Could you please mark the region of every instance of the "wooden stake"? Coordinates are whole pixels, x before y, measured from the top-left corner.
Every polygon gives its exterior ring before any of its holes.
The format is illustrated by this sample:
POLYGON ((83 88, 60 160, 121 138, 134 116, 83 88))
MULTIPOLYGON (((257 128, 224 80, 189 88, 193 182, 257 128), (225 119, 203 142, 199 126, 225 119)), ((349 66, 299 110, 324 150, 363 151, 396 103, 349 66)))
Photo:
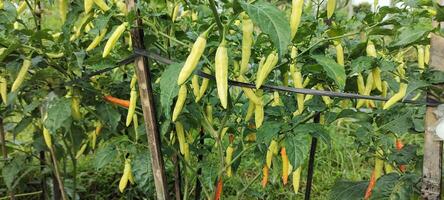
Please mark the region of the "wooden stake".
MULTIPOLYGON (((135 67, 137 75, 139 90, 147 136, 150 153, 156 191, 158 200, 163 200, 168 199, 168 196, 166 180, 164 162, 162 157, 160 137, 157 120, 153 94, 151 84, 150 69, 146 58, 142 56, 135 57, 135 67)), ((135 10, 136 16, 134 27, 131 31, 132 42, 135 49, 144 49, 143 35, 143 30, 139 28, 143 25, 140 16, 139 18, 139 13, 136 9, 136 0, 126 0, 128 11, 135 10)))
MULTIPOLYGON (((442 183, 441 179, 442 163, 442 147, 443 143, 437 137, 433 129, 436 123, 437 119, 433 112, 437 109, 432 107, 427 107, 425 119, 424 153, 423 164, 423 178, 421 191, 421 195, 424 200, 434 200, 441 199, 441 187, 442 183)), ((444 38, 437 35, 432 35, 431 40, 431 48, 430 50, 431 58, 429 67, 438 70, 444 71, 444 38)))

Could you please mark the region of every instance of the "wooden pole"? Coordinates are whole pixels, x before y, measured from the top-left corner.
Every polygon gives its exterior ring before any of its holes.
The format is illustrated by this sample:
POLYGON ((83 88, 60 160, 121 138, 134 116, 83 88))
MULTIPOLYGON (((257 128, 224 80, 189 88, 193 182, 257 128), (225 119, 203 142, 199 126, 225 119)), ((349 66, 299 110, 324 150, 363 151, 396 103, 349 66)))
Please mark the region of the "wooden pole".
MULTIPOLYGON (((0 117, 0 140, 2 152, 3 158, 5 163, 7 161, 8 157, 6 145, 5 133, 3 123, 3 118, 0 117)), ((15 198, 14 191, 13 190, 9 191, 10 200, 14 200, 15 198)))
MULTIPOLYGON (((146 58, 142 56, 135 57, 135 66, 138 82, 139 91, 143 113, 150 154, 155 186, 158 200, 163 200, 168 199, 168 194, 167 187, 164 164, 162 156, 160 137, 156 115, 153 93, 151 85, 150 69, 146 58)), ((136 0, 126 0, 128 11, 135 10, 136 18, 131 34, 134 49, 145 49, 143 39, 143 29, 140 29, 142 22, 139 13, 136 9, 136 0)))
MULTIPOLYGON (((441 199, 441 188, 442 182, 441 178, 442 164, 442 155, 443 145, 442 141, 438 140, 433 129, 436 123, 437 119, 433 112, 437 109, 433 107, 427 107, 425 119, 424 153, 423 164, 423 178, 421 191, 421 195, 424 200, 436 200, 441 199)), ((431 58, 429 67, 438 70, 444 71, 444 38, 437 35, 432 35, 431 40, 431 48, 430 50, 431 58)))

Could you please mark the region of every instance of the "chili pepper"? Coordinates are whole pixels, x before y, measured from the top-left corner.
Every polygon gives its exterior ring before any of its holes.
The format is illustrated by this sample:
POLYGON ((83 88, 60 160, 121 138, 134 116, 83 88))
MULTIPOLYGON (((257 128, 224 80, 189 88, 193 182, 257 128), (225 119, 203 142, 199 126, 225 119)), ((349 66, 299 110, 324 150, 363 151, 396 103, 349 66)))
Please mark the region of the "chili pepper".
POLYGON ((192 73, 196 67, 205 49, 206 43, 206 38, 208 33, 210 29, 208 29, 208 30, 202 33, 197 39, 193 45, 193 46, 190 53, 185 62, 179 74, 178 79, 178 85, 182 85, 188 78, 192 73))
POLYGON ((81 147, 79 151, 77 153, 75 157, 75 159, 79 159, 83 154, 86 149, 87 145, 87 143, 84 143, 81 147))
POLYGON ((282 173, 283 185, 286 185, 288 180, 288 173, 289 163, 288 156, 287 156, 285 147, 282 147, 281 150, 282 166, 282 173))
POLYGON ((193 93, 196 98, 196 100, 199 94, 199 86, 200 88, 198 80, 199 79, 197 75, 193 75, 192 80, 192 84, 191 84, 193 91, 193 93))
POLYGON ((223 108, 225 109, 227 108, 228 88, 228 54, 226 46, 226 42, 224 38, 217 49, 215 57, 215 72, 217 88, 217 92, 223 108))
POLYGON ((250 100, 249 101, 247 111, 245 118, 245 121, 249 122, 248 121, 250 120, 254 113, 255 109, 255 103, 250 100))
POLYGON ((7 82, 6 78, 5 78, 2 76, 0 76, 0 93, 2 100, 5 103, 3 104, 7 104, 8 95, 7 92, 7 82))
POLYGON ((268 165, 264 165, 262 169, 263 175, 262 181, 261 183, 263 188, 265 188, 267 184, 268 180, 269 172, 269 168, 266 166, 268 165))
POLYGON ((105 12, 109 10, 110 9, 104 0, 94 0, 94 2, 101 10, 105 12))
POLYGON ((185 139, 184 127, 183 127, 182 123, 178 122, 175 122, 175 126, 178 142, 179 140, 179 148, 181 153, 184 154, 185 152, 185 148, 184 146, 186 142, 185 139))
POLYGON ((16 12, 17 12, 17 16, 19 16, 27 7, 26 1, 24 0, 18 5, 16 12))
POLYGON ((334 13, 336 5, 336 0, 328 0, 327 3, 327 18, 330 19, 334 13))
POLYGON ((94 4, 94 0, 84 0, 84 11, 85 13, 89 13, 91 11, 92 7, 94 4))
MULTIPOLYGON (((381 71, 379 67, 376 67, 372 69, 373 77, 373 83, 372 87, 377 89, 378 91, 382 91, 382 84, 381 75, 381 71)), ((372 41, 368 41, 366 49, 367 56, 374 57, 376 58, 377 56, 376 49, 374 44, 372 41)))
POLYGON ((417 50, 417 54, 418 66, 421 71, 422 73, 422 71, 425 67, 425 51, 423 46, 422 45, 418 45, 417 50))
POLYGON ((424 62, 427 66, 429 64, 430 58, 430 45, 426 45, 425 47, 424 54, 424 62))
POLYGON ((191 160, 190 155, 191 157, 189 149, 189 145, 186 141, 183 145, 184 149, 183 155, 184 153, 184 159, 186 162, 190 162, 190 158, 191 160))
POLYGON ((67 0, 58 0, 58 9, 61 21, 63 24, 66 20, 66 19, 68 11, 68 4, 67 0))
POLYGON ((384 110, 388 109, 396 103, 404 98, 405 94, 406 94, 407 88, 408 85, 405 83, 400 83, 399 90, 395 95, 394 95, 385 103, 383 108, 384 110))
MULTIPOLYGON (((401 139, 396 139, 395 144, 396 144, 396 148, 399 152, 400 151, 403 149, 404 145, 401 139)), ((399 165, 399 168, 401 172, 405 172, 406 170, 406 166, 404 165, 399 165)))
POLYGON ((368 187, 367 188, 365 193, 364 200, 366 200, 370 199, 372 192, 372 191, 376 184, 376 179, 377 181, 375 174, 375 170, 372 171, 374 172, 372 172, 368 187))
MULTIPOLYGON (((206 89, 207 90, 209 82, 209 79, 205 78, 203 78, 202 83, 199 89, 199 94, 197 98, 196 97, 196 102, 199 102, 201 98, 202 98, 205 93, 206 89)), ((211 71, 209 69, 205 68, 204 67, 203 72, 204 72, 208 74, 211 74, 211 71)))
MULTIPOLYGON (((369 73, 367 77, 367 79, 364 91, 364 93, 362 94, 366 95, 370 95, 371 90, 373 86, 373 73, 369 73)), ((356 107, 358 108, 362 107, 367 100, 359 99, 357 103, 357 106, 356 107)))
POLYGON ((130 102, 130 101, 117 98, 110 95, 106 95, 105 94, 104 99, 107 101, 113 104, 121 106, 127 108, 129 108, 130 102))
POLYGON ((73 93, 73 96, 71 98, 71 114, 72 118, 76 121, 80 121, 82 118, 81 112, 80 109, 80 100, 79 96, 75 93, 73 93))
MULTIPOLYGON (((242 89, 244 92, 244 93, 250 101, 251 101, 255 104, 261 104, 262 102, 256 95, 252 89, 250 88, 242 87, 242 89)), ((238 81, 242 82, 246 82, 246 80, 244 76, 243 75, 239 75, 237 79, 238 81)))
POLYGON ((240 75, 242 75, 246 73, 248 69, 248 64, 250 59, 251 53, 251 49, 253 41, 253 36, 254 26, 252 21, 248 16, 247 14, 243 13, 242 16, 242 54, 240 68, 240 75))
POLYGON ((282 103, 279 96, 279 92, 275 91, 273 93, 273 98, 272 107, 278 106, 282 106, 282 103))
POLYGON ((213 124, 213 108, 211 104, 207 104, 205 108, 206 116, 210 124, 213 124))
POLYGON ((274 51, 268 55, 266 60, 262 67, 259 67, 257 74, 256 83, 256 89, 259 89, 263 83, 266 79, 269 74, 273 69, 277 63, 278 61, 278 56, 276 52, 277 51, 274 51))
POLYGON ((119 190, 122 194, 126 187, 129 179, 132 184, 134 182, 132 174, 131 166, 130 161, 131 160, 127 159, 125 161, 124 167, 124 171, 119 183, 119 190))
POLYGON ((257 90, 256 93, 256 95, 260 98, 261 102, 260 104, 255 104, 255 122, 256 128, 258 128, 262 125, 264 118, 264 106, 262 102, 262 90, 257 90))
MULTIPOLYGON (((128 24, 128 22, 125 22, 123 23, 117 27, 108 40, 104 48, 102 56, 104 58, 108 56, 112 49, 115 45, 117 41, 123 33, 125 31, 126 27, 128 24)), ((94 0, 96 1, 98 0, 94 0)))
POLYGON ((344 66, 344 53, 343 48, 340 42, 336 42, 335 40, 335 47, 336 51, 337 63, 341 65, 342 66, 344 66))
POLYGON ((127 127, 131 124, 133 117, 133 116, 135 113, 136 106, 137 102, 137 92, 136 88, 132 88, 130 94, 130 104, 128 110, 126 121, 126 125, 127 127))
POLYGON ((17 76, 15 80, 12 85, 11 90, 11 92, 14 92, 18 90, 23 82, 24 79, 27 74, 28 70, 31 65, 32 64, 30 59, 29 58, 25 58, 17 76))
POLYGON ((230 177, 232 176, 232 170, 231 166, 230 162, 231 164, 234 148, 230 145, 229 145, 226 150, 226 154, 225 161, 226 165, 230 165, 227 168, 227 176, 230 177))
POLYGON ((179 17, 180 7, 180 3, 177 3, 174 7, 172 13, 172 17, 171 17, 172 19, 173 24, 177 19, 178 15, 179 17))
POLYGON ((220 176, 218 179, 216 188, 214 200, 220 200, 221 198, 223 187, 222 177, 220 176))
POLYGON ((272 161, 273 155, 276 155, 278 150, 278 143, 273 139, 270 143, 270 144, 267 150, 266 159, 266 166, 269 168, 271 168, 272 161))
POLYGON ((298 193, 300 182, 300 180, 302 168, 301 166, 297 168, 293 173, 292 179, 293 181, 293 187, 295 194, 299 194, 298 193))
POLYGON ((392 173, 394 170, 391 164, 389 163, 384 162, 384 169, 386 174, 392 173))
POLYGON ((177 118, 180 114, 186 101, 187 91, 187 87, 184 85, 182 85, 179 90, 178 95, 178 96, 173 112, 172 121, 175 122, 177 118))
POLYGON ((115 3, 117 7, 122 14, 126 16, 128 13, 128 12, 125 2, 122 0, 115 0, 115 3))
POLYGON ((301 18, 303 7, 304 0, 292 0, 292 8, 290 17, 290 21, 291 39, 293 39, 294 38, 297 32, 301 19, 301 18))
POLYGON ((105 28, 101 30, 100 31, 100 32, 93 40, 89 45, 86 50, 86 51, 90 51, 97 47, 98 45, 105 36, 107 31, 107 29, 105 28))
POLYGON ((48 129, 44 127, 43 130, 43 134, 45 143, 49 149, 52 149, 52 141, 50 133, 48 129))

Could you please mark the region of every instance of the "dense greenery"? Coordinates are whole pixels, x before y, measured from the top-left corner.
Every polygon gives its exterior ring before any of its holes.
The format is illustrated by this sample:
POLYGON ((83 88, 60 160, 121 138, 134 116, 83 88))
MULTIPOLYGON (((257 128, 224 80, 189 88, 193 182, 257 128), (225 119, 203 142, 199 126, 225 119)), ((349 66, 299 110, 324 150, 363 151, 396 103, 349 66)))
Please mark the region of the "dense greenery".
MULTIPOLYGON (((421 50, 427 54, 430 42, 430 34, 441 34, 441 28, 432 26, 432 18, 439 20, 444 19, 444 10, 432 0, 395 0, 393 8, 365 4, 350 10, 347 1, 337 0, 332 18, 327 17, 327 0, 306 0, 303 5, 301 21, 295 37, 291 36, 290 19, 292 1, 186 1, 144 0, 137 3, 144 33, 144 43, 148 51, 173 61, 169 66, 156 59, 148 59, 159 125, 169 193, 173 197, 175 166, 180 166, 182 196, 186 199, 195 197, 198 190, 202 200, 217 197, 217 181, 223 180, 222 199, 302 199, 305 186, 308 153, 312 136, 319 139, 312 193, 313 199, 363 199, 376 163, 383 162, 384 169, 373 190, 370 199, 419 199, 421 176, 425 105, 397 103, 387 109, 383 109, 383 102, 362 101, 363 105, 357 108, 358 100, 305 95, 303 108, 297 101, 294 93, 254 89, 264 106, 263 122, 260 126, 257 110, 251 120, 244 120, 251 103, 241 88, 232 86, 228 91, 228 108, 224 109, 221 105, 215 81, 211 80, 203 97, 197 103, 190 77, 184 85, 188 90, 184 107, 175 123, 171 120, 180 86, 176 84, 180 72, 193 44, 201 33, 209 29, 205 50, 196 69, 215 73, 215 56, 217 47, 225 39, 228 52, 228 79, 235 80, 242 74, 247 82, 255 83, 260 60, 275 51, 279 57, 276 66, 266 78, 264 84, 293 87, 295 83, 294 69, 305 79, 305 88, 391 97, 399 91, 402 84, 408 84, 405 98, 425 102, 425 91, 432 91, 438 101, 443 101, 442 90, 431 85, 444 83, 444 73, 429 69, 421 50), (279 150, 285 147, 291 167, 288 184, 282 184, 282 159, 280 154, 274 154, 266 187, 260 185, 271 141, 277 141, 279 150), (242 58, 243 26, 245 15, 252 20, 254 27, 249 67, 244 75, 238 65, 242 58), (183 124, 185 131, 185 142, 190 154, 183 153, 177 132, 177 122, 183 124), (300 166, 302 170, 299 192, 294 191, 292 175, 300 166), (369 83, 369 79, 379 69, 384 89, 369 83), (368 94, 361 92, 359 86, 360 75, 370 89, 368 94), (230 147, 234 150, 232 163, 226 161, 226 151, 230 147), (343 48, 344 64, 337 60, 339 44, 343 48), (369 55, 367 48, 373 42, 377 55, 369 55), (315 123, 313 117, 320 113, 320 123, 315 123), (403 147, 396 146, 394 141, 403 141, 403 147), (226 173, 230 167, 233 173, 231 177, 226 173), (297 48, 296 58, 290 54, 297 48)), ((0 105, 0 128, 5 129, 8 158, 1 159, 0 196, 23 195, 27 198, 62 198, 64 190, 68 199, 154 199, 155 192, 147 140, 140 101, 137 102, 136 117, 127 127, 127 108, 104 100, 104 96, 130 99, 130 83, 135 72, 133 63, 121 66, 115 64, 132 55, 133 49, 129 30, 135 26, 136 13, 125 9, 121 0, 105 1, 110 9, 99 6, 99 0, 95 0, 90 11, 86 14, 84 1, 59 0, 55 1, 26 0, 22 1, 0 1, 0 82, 6 83, 7 97, 0 105), (104 48, 118 26, 126 22, 127 26, 107 56, 103 55, 104 48), (125 163, 130 163, 134 184, 129 183, 118 191, 124 173, 125 163), (44 131, 52 137, 52 145, 45 144, 44 131), (89 77, 91 73, 111 67, 114 69, 89 77), (97 47, 88 49, 95 38, 99 42, 97 47), (23 63, 31 60, 30 68, 23 70, 23 63), (14 83, 20 75, 24 78, 22 84, 14 83)), ((204 79, 195 76, 200 86, 204 79)))

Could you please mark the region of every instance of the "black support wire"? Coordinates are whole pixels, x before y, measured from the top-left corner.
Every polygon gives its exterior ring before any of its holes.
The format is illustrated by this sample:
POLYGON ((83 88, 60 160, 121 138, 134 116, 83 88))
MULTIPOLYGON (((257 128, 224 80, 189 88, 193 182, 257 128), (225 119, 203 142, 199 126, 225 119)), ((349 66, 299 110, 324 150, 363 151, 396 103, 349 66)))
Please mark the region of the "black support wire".
MULTIPOLYGON (((262 85, 260 89, 271 91, 276 91, 296 93, 311 95, 321 96, 325 96, 341 98, 352 99, 362 99, 382 101, 388 101, 391 97, 372 96, 362 95, 353 93, 349 93, 329 91, 310 89, 268 85, 262 85)), ((114 66, 93 72, 82 77, 65 83, 64 85, 71 85, 77 82, 88 79, 94 76, 110 71, 115 68, 131 63, 137 56, 144 56, 152 59, 160 63, 168 65, 175 63, 175 61, 169 59, 143 49, 139 49, 135 48, 133 54, 122 60, 118 62, 114 66)), ((404 99, 402 103, 414 104, 419 105, 425 105, 435 107, 444 103, 436 101, 432 99, 427 99, 427 101, 421 101, 409 99, 404 99)), ((256 89, 255 84, 249 83, 240 82, 232 80, 228 80, 228 84, 232 86, 243 87, 251 88, 256 89)), ((194 73, 202 78, 206 78, 211 80, 215 80, 214 76, 203 72, 199 70, 194 73)))

